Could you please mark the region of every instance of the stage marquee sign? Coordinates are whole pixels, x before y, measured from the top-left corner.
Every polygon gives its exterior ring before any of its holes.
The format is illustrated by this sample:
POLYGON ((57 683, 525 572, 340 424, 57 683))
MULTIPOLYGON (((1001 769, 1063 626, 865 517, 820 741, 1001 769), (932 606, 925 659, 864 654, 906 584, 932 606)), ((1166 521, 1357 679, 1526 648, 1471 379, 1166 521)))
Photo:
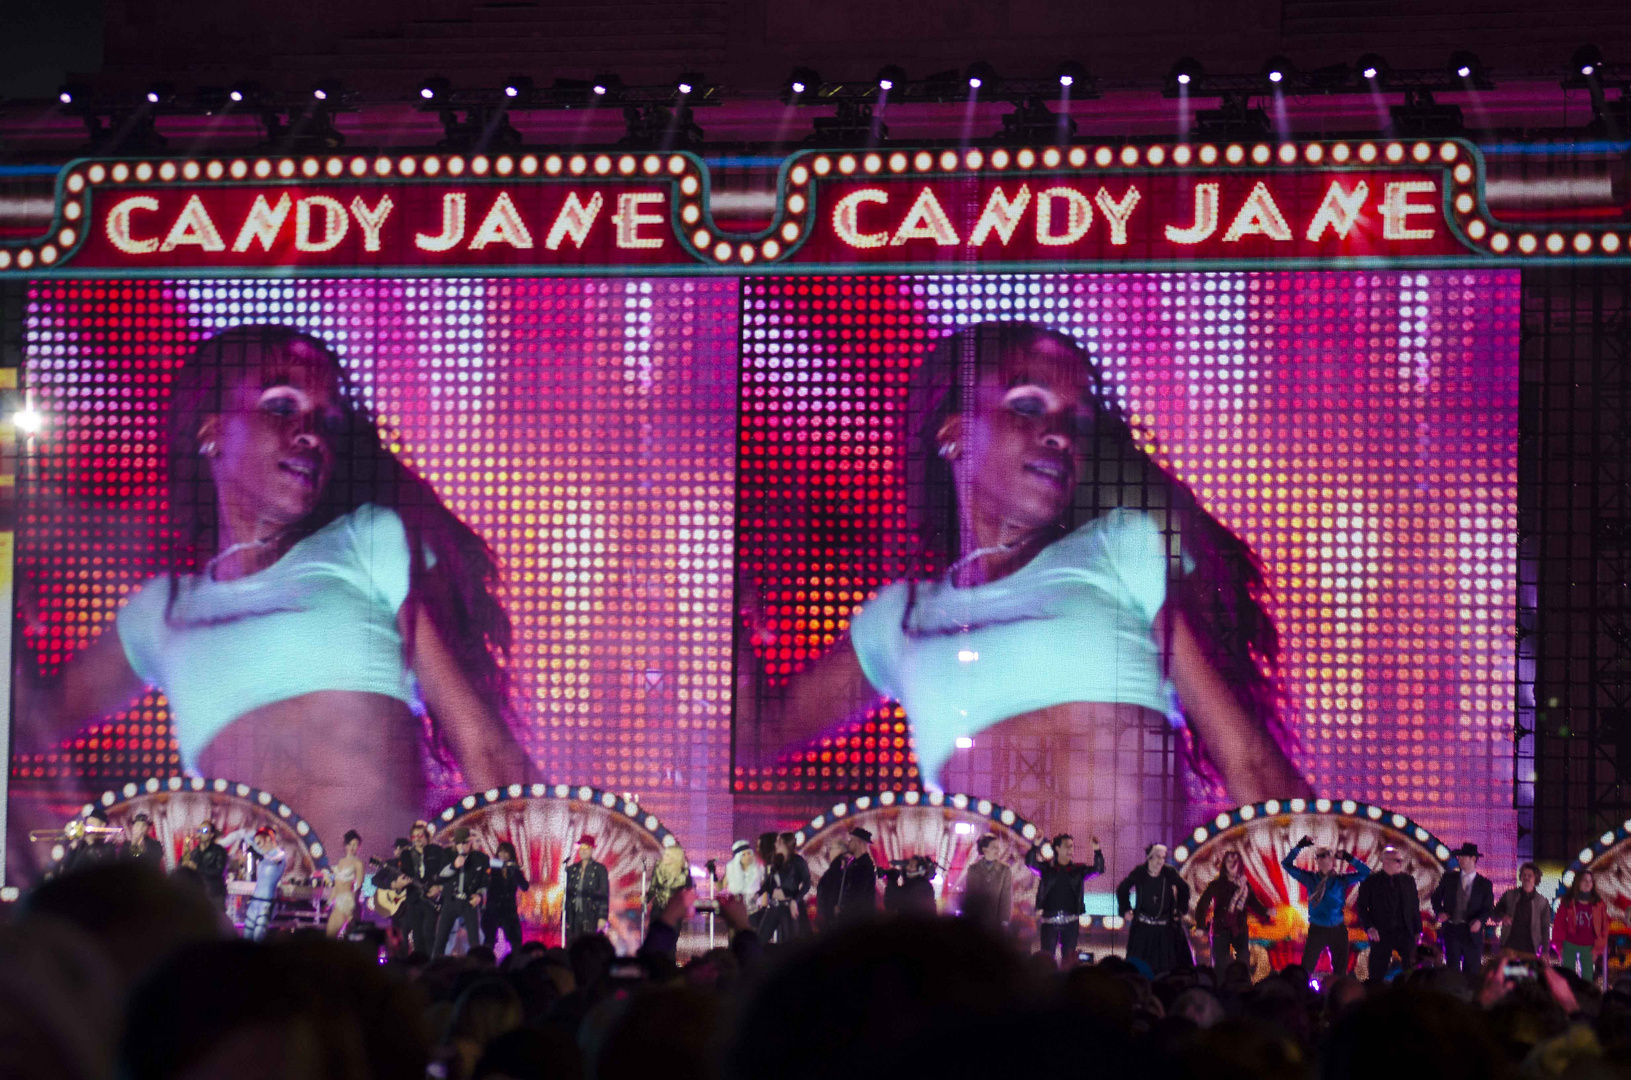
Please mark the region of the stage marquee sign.
POLYGON ((722 230, 711 213, 707 167, 699 157, 681 153, 352 156, 74 162, 59 177, 56 219, 47 235, 0 248, 0 272, 13 275, 202 274, 328 275, 364 271, 416 274, 744 273, 759 270, 1091 269, 1392 266, 1626 259, 1631 233, 1610 227, 1528 228, 1496 220, 1484 205, 1482 157, 1469 142, 1445 141, 963 150, 806 151, 783 163, 775 213, 767 227, 748 234, 722 230))

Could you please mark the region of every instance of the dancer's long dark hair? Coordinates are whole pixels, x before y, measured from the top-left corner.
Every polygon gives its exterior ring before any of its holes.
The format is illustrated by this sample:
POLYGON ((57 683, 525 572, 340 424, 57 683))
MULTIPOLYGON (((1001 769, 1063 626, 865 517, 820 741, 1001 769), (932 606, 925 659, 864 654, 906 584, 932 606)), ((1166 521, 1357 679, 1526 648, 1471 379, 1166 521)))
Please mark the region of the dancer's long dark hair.
MULTIPOLYGON (((396 511, 405 528, 410 556, 405 647, 411 655, 416 616, 422 609, 485 705, 501 718, 510 716, 510 684, 505 662, 513 639, 510 619, 498 598, 499 572, 492 548, 443 504, 430 485, 383 444, 376 421, 332 349, 319 338, 282 325, 249 325, 228 330, 201 341, 172 377, 168 410, 168 500, 175 541, 170 558, 171 577, 203 566, 218 544, 218 509, 208 461, 200 455, 199 434, 204 418, 222 413, 234 373, 274 371, 279 364, 325 361, 334 368, 342 421, 329 435, 334 455, 333 473, 315 508, 293 531, 296 540, 368 502, 396 511)), ((439 731, 432 744, 443 754, 439 731)))
MULTIPOLYGON (((1088 378, 1087 403, 1092 409, 1092 429, 1077 436, 1088 441, 1088 475, 1078 479, 1081 496, 1055 524, 1049 542, 1067 535, 1075 526, 1113 508, 1099 503, 1099 496, 1112 485, 1137 486, 1143 493, 1143 509, 1166 514, 1168 532, 1177 534, 1189 571, 1169 575, 1168 596, 1240 703, 1286 750, 1292 747, 1288 701, 1278 667, 1280 643, 1277 630, 1265 604, 1267 590, 1262 565, 1252 549, 1202 507, 1191 489, 1155 460, 1140 440, 1092 356, 1073 337, 1037 324, 1001 321, 980 323, 942 338, 911 372, 906 413, 906 496, 919 544, 917 576, 933 577, 962 556, 956 482, 949 462, 940 456, 939 434, 945 423, 965 410, 965 390, 996 369, 1003 356, 1049 341, 1079 356, 1088 378)), ((1203 777, 1218 779, 1208 752, 1190 727, 1190 749, 1193 764, 1203 777)))

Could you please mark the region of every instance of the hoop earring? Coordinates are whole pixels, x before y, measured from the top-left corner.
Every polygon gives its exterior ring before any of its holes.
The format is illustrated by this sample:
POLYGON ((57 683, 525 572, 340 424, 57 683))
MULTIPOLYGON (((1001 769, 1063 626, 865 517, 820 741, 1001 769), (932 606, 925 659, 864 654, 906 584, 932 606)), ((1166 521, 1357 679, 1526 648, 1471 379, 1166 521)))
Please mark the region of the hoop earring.
POLYGON ((958 454, 959 448, 957 441, 950 441, 941 445, 938 450, 938 456, 947 461, 955 460, 958 454))
POLYGON ((209 440, 201 444, 198 451, 201 456, 207 458, 214 458, 217 448, 215 440, 209 440))

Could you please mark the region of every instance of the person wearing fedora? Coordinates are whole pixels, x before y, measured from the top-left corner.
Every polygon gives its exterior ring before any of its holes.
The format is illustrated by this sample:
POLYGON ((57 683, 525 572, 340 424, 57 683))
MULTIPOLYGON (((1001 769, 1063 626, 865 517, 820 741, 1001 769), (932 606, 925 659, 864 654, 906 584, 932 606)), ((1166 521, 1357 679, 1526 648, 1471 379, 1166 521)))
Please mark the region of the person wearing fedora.
POLYGON ((574 861, 567 867, 565 887, 566 921, 566 945, 583 936, 602 932, 608 927, 609 911, 609 875, 606 867, 593 858, 595 838, 587 833, 580 835, 574 861))
POLYGON ((436 881, 442 887, 441 906, 437 921, 432 958, 444 955, 456 923, 463 922, 470 946, 482 945, 480 910, 485 900, 489 870, 489 859, 486 854, 473 850, 470 829, 461 826, 453 829, 453 852, 440 869, 436 881))
POLYGON ((876 867, 869 848, 873 838, 869 830, 859 827, 850 829, 846 842, 847 860, 844 865, 839 889, 836 917, 839 922, 848 922, 876 915, 878 903, 876 882, 877 878, 876 867))
POLYGON ((1492 883, 1476 870, 1481 855, 1475 842, 1465 842, 1452 854, 1456 861, 1455 867, 1446 871, 1431 895, 1431 907, 1440 925, 1440 935, 1447 965, 1469 977, 1477 976, 1482 963, 1483 929, 1495 909, 1492 883))
POLYGON ((151 836, 151 820, 148 814, 143 812, 135 814, 127 828, 129 839, 120 846, 119 857, 136 863, 162 873, 164 869, 163 858, 160 844, 151 836))

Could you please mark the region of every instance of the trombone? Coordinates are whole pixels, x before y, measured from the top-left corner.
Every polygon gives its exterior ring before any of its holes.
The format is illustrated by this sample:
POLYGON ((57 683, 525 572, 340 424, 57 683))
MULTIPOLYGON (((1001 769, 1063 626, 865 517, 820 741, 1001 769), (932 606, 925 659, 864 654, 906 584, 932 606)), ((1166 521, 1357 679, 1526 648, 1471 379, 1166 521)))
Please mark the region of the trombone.
POLYGON ((115 835, 123 833, 123 827, 89 826, 81 819, 73 819, 59 829, 33 830, 29 833, 29 841, 34 842, 76 842, 83 839, 88 835, 115 835))

